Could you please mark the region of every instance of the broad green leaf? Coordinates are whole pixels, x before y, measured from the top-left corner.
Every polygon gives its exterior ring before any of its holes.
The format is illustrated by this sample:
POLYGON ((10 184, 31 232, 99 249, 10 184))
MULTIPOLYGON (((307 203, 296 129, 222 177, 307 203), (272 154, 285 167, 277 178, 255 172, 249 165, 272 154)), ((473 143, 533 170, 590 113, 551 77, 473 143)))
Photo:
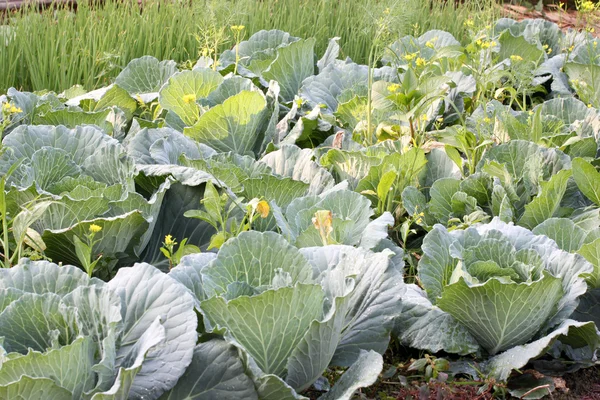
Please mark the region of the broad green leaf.
POLYGON ((52 203, 49 201, 43 201, 36 203, 20 212, 14 217, 12 223, 13 235, 17 243, 27 240, 28 231, 31 232, 30 226, 40 218, 52 203))
POLYGON ((336 176, 338 182, 348 180, 350 189, 354 189, 360 180, 367 176, 371 167, 382 162, 376 157, 371 157, 362 152, 357 151, 353 152, 336 149, 332 149, 322 156, 319 162, 324 167, 331 167, 333 175, 336 176))
POLYGON ((537 235, 544 235, 555 241, 559 248, 568 252, 578 252, 584 243, 586 232, 571 220, 566 218, 550 218, 535 227, 532 232, 537 235))
POLYGON ((45 378, 33 378, 26 376, 22 376, 19 380, 0 387, 0 398, 15 400, 29 400, 33 399, 56 400, 71 400, 72 396, 69 391, 57 385, 53 380, 45 378))
POLYGON ((287 374, 285 381, 298 392, 305 391, 318 379, 329 364, 341 339, 342 333, 344 326, 344 310, 347 306, 347 300, 338 297, 334 301, 335 312, 327 321, 313 321, 308 331, 292 353, 287 363, 287 374))
MULTIPOLYGON (((582 323, 571 320, 567 320, 547 335, 530 343, 516 346, 486 361, 483 366, 485 371, 497 379, 506 380, 509 376, 513 369, 520 369, 526 365, 530 360, 544 354, 556 340, 565 341, 569 342, 569 336, 576 338, 583 338, 592 344, 598 341, 598 336, 594 323, 582 323)), ((588 343, 580 343, 584 345, 588 343)))
POLYGON ((97 234, 94 240, 98 240, 93 249, 94 260, 98 254, 102 254, 104 259, 99 263, 105 267, 97 273, 104 274, 111 274, 114 267, 119 263, 123 264, 130 263, 136 260, 135 250, 140 243, 144 234, 148 228, 149 224, 139 211, 132 211, 115 217, 99 218, 79 223, 63 229, 47 229, 43 231, 42 238, 47 246, 46 254, 54 260, 73 265, 81 265, 77 257, 73 239, 74 235, 81 239, 88 233, 91 223, 102 227, 102 231, 97 234))
POLYGON ((80 286, 62 299, 66 305, 77 309, 76 319, 80 334, 92 339, 96 347, 96 356, 101 359, 93 368, 97 378, 95 390, 107 390, 114 382, 117 338, 122 331, 121 298, 105 285, 97 285, 91 286, 80 286))
POLYGON ((130 61, 124 70, 119 74, 115 80, 116 85, 121 87, 133 95, 136 94, 157 92, 170 77, 177 72, 176 62, 170 60, 159 62, 156 58, 149 56, 146 56, 130 61))
POLYGON ((424 212, 427 206, 427 201, 425 195, 419 191, 416 187, 412 186, 407 186, 402 193, 402 203, 409 215, 413 216, 421 212, 424 212))
POLYGON ((395 322, 394 332, 398 337, 400 341, 414 348, 426 350, 435 353, 442 351, 463 355, 477 352, 480 348, 478 343, 465 327, 449 314, 433 306, 422 289, 415 285, 407 285, 407 292, 402 298, 402 310, 395 322))
POLYGON ((201 301, 206 299, 205 291, 203 286, 202 271, 210 262, 216 258, 216 253, 197 253, 182 257, 179 264, 169 272, 170 276, 185 286, 195 298, 197 308, 201 301))
POLYGON ((421 180, 421 186, 428 189, 439 179, 448 178, 461 178, 461 174, 460 170, 452 160, 445 150, 433 148, 427 155, 427 163, 425 166, 421 180))
MULTIPOLYGON (((283 145, 280 149, 269 153, 260 159, 260 162, 269 166, 275 174, 291 178, 297 181, 301 181, 310 185, 308 193, 312 195, 317 195, 333 187, 335 182, 331 174, 313 160, 314 156, 314 152, 310 149, 301 149, 294 145, 283 145)), ((285 207, 286 205, 278 203, 279 206, 285 207)))
POLYGON ((380 201, 386 201, 391 192, 392 186, 397 178, 397 175, 395 171, 388 171, 382 175, 381 179, 378 184, 376 193, 380 201))
POLYGON ((450 254, 450 246, 454 240, 444 226, 436 225, 432 231, 424 237, 422 246, 423 256, 419 262, 418 269, 419 278, 431 302, 435 304, 439 296, 441 296, 445 286, 448 284, 457 262, 450 254))
MULTIPOLYGON (((112 387, 105 391, 96 393, 92 396, 91 400, 142 400, 148 397, 157 398, 165 391, 161 388, 166 385, 170 388, 174 385, 176 381, 163 382, 156 382, 151 380, 147 383, 147 379, 143 376, 138 377, 143 369, 154 362, 152 359, 153 352, 160 352, 162 346, 167 338, 165 328, 161 323, 161 317, 156 317, 150 324, 145 326, 143 332, 139 338, 131 343, 124 343, 128 348, 128 353, 120 366, 112 387), (140 380, 144 381, 141 387, 138 387, 140 380)), ((164 376, 170 372, 168 371, 159 369, 154 373, 164 376)), ((179 368, 176 364, 169 367, 179 370, 178 378, 185 368, 179 368)))
POLYGON ((179 72, 171 76, 166 84, 161 88, 159 96, 159 102, 162 108, 175 113, 188 126, 194 125, 198 120, 200 113, 199 106, 196 101, 206 97, 222 83, 223 79, 219 73, 210 69, 195 69, 195 70, 179 72))
POLYGON ((441 223, 446 224, 453 214, 453 208, 452 201, 453 197, 458 191, 460 187, 460 180, 453 178, 443 178, 433 183, 430 192, 431 200, 429 204, 429 209, 432 215, 441 223))
POLYGON ((309 283, 312 279, 312 269, 306 260, 295 247, 286 242, 281 236, 273 232, 260 232, 251 231, 242 233, 238 236, 226 242, 220 250, 215 260, 201 270, 204 277, 204 289, 208 294, 207 298, 216 295, 225 295, 228 285, 237 282, 243 282, 255 288, 271 285, 278 269, 289 274, 292 280, 292 285, 299 283, 309 283))
POLYGON ((540 49, 535 45, 530 43, 522 36, 514 36, 508 30, 500 35, 499 39, 500 45, 500 51, 498 55, 499 60, 509 59, 511 55, 517 55, 523 58, 523 60, 533 62, 537 65, 545 60, 545 54, 544 50, 540 49))
POLYGON ((573 177, 579 188, 584 194, 587 197, 597 205, 600 206, 600 173, 588 162, 580 158, 573 159, 573 177))
POLYGON ((253 297, 243 296, 227 302, 222 297, 214 297, 201 303, 201 308, 208 322, 214 327, 221 327, 226 328, 228 332, 253 358, 264 373, 284 376, 287 361, 292 352, 307 332, 313 320, 321 318, 324 292, 320 286, 299 284, 294 287, 269 290, 253 297))
POLYGON ((24 258, 16 265, 9 269, 0 269, 0 287, 5 289, 12 288, 25 292, 38 294, 53 293, 63 297, 77 288, 99 283, 95 278, 91 279, 81 269, 68 265, 61 266, 47 261, 34 261, 24 258))
POLYGON ((91 337, 80 337, 71 344, 43 353, 31 350, 25 355, 8 359, 3 362, 0 371, 0 387, 18 381, 24 375, 31 378, 50 378, 59 386, 72 393, 73 399, 82 397, 83 393, 91 389, 95 384, 92 369, 94 362, 94 345, 91 337))
POLYGON ((297 394, 293 388, 276 375, 267 374, 256 379, 256 384, 259 400, 307 400, 308 398, 297 394))
POLYGON ((491 208, 493 216, 498 217, 504 222, 508 223, 513 221, 515 211, 514 210, 512 205, 511 200, 507 192, 501 184, 497 184, 493 186, 491 208))
POLYGON ((244 155, 252 152, 259 136, 257 131, 260 127, 267 104, 263 95, 256 92, 243 91, 229 98, 222 103, 214 107, 202 115, 196 124, 184 130, 184 134, 221 152, 233 151, 238 154, 244 155))
POLYGON ((126 90, 116 85, 109 88, 106 92, 95 105, 93 111, 99 111, 103 109, 115 106, 124 111, 129 119, 132 117, 138 106, 136 100, 133 99, 126 90))
POLYGON ((111 111, 110 109, 105 109, 101 111, 93 112, 75 111, 73 110, 64 109, 51 111, 44 114, 36 116, 33 122, 34 125, 51 125, 58 126, 62 125, 68 128, 74 128, 80 125, 95 125, 102 129, 107 134, 112 135, 113 131, 113 126, 107 119, 111 111))
MULTIPOLYGON (((355 288, 337 306, 336 313, 344 313, 343 332, 331 363, 338 366, 350 366, 355 362, 362 350, 371 350, 383 354, 387 348, 393 319, 401 312, 401 299, 405 292, 402 276, 404 263, 402 250, 397 251, 398 262, 391 259, 389 250, 375 253, 363 249, 346 246, 328 246, 320 247, 304 248, 300 250, 313 266, 313 271, 319 271, 323 287, 339 286, 343 281, 342 277, 353 277, 355 281, 355 288)), ((346 288, 342 287, 338 292, 345 295, 346 288)))
POLYGON ((380 216, 368 224, 365 229, 361 238, 360 245, 361 248, 373 250, 383 240, 387 239, 389 235, 389 229, 394 227, 395 220, 392 214, 386 211, 380 216))
POLYGON ((571 176, 571 170, 563 170, 554 175, 548 182, 541 182, 542 187, 540 192, 536 198, 530 203, 525 206, 525 211, 519 220, 519 224, 531 230, 541 223, 554 215, 558 208, 566 190, 568 180, 571 176))
POLYGON ((443 310, 447 312, 464 325, 484 348, 492 355, 517 345, 525 343, 535 335, 545 323, 556 311, 557 304, 563 295, 561 280, 548 274, 540 280, 529 284, 503 283, 496 279, 490 279, 486 283, 469 287, 465 280, 461 279, 456 283, 445 287, 436 304, 443 310))
POLYGON ((594 322, 596 326, 600 326, 600 314, 598 311, 598 307, 600 307, 600 287, 591 288, 579 298, 579 304, 572 316, 572 318, 578 321, 586 322, 589 321, 594 322))
POLYGON ((44 352, 59 343, 65 345, 71 342, 76 328, 72 325, 75 318, 75 309, 64 306, 59 295, 52 293, 39 294, 25 293, 18 299, 9 304, 0 315, 0 336, 4 337, 3 347, 10 352, 27 353, 30 348, 37 351, 44 352))
POLYGON ((307 194, 309 188, 308 184, 301 181, 294 180, 291 178, 279 178, 273 175, 262 175, 264 176, 248 179, 243 182, 244 188, 242 195, 249 200, 253 198, 263 198, 269 201, 275 201, 280 207, 287 207, 294 199, 299 198, 307 194))
POLYGON ((258 400, 257 394, 252 381, 247 374, 237 349, 223 340, 213 339, 207 342, 196 345, 192 362, 175 386, 175 387, 161 396, 159 400, 209 400, 217 398, 225 400, 236 400, 241 399, 258 400))
POLYGON ((481 171, 486 163, 490 161, 495 161, 500 164, 504 164, 510 176, 515 180, 528 172, 547 180, 561 170, 571 168, 571 161, 569 157, 559 150, 552 148, 544 148, 534 143, 521 140, 511 140, 510 142, 493 147, 486 152, 483 158, 477 166, 477 170, 481 171))
POLYGON ((320 197, 307 197, 295 199, 288 207, 286 211, 287 219, 297 236, 295 245, 300 247, 323 246, 318 230, 313 225, 312 219, 317 211, 324 210, 331 211, 333 215, 331 239, 338 244, 355 245, 360 242, 363 231, 370 222, 370 218, 373 213, 368 199, 358 193, 345 190, 337 190, 320 197))
POLYGON ((228 98, 237 94, 243 91, 256 91, 260 90, 254 84, 251 80, 240 76, 233 76, 224 79, 219 86, 206 97, 206 101, 210 107, 213 107, 224 102, 228 98))
POLYGON ((474 197, 479 205, 484 206, 489 205, 492 200, 493 185, 493 181, 492 177, 484 173, 478 172, 471 175, 465 179, 460 183, 460 190, 469 196, 474 197))
MULTIPOLYGON (((299 94, 303 99, 307 101, 310 107, 313 108, 321 104, 325 104, 326 108, 323 112, 332 113, 338 110, 339 98, 343 94, 347 100, 356 95, 365 97, 368 93, 368 69, 366 66, 353 63, 333 63, 324 68, 318 75, 310 76, 305 79, 300 89, 299 94)), ((380 80, 375 75, 374 81, 380 80)))
POLYGON ((360 355, 356 362, 344 373, 331 390, 319 398, 322 400, 350 400, 356 390, 363 387, 367 387, 375 383, 379 376, 383 368, 383 359, 381 355, 373 351, 361 351, 360 355))
POLYGON ((47 147, 36 151, 31 157, 32 178, 36 185, 43 190, 47 190, 55 184, 67 177, 76 177, 82 173, 81 168, 74 163, 70 154, 61 149, 47 147))
POLYGON ((115 146, 120 147, 119 143, 114 139, 108 136, 96 127, 90 126, 81 126, 74 129, 69 129, 63 126, 19 126, 3 139, 3 145, 9 147, 14 150, 14 155, 17 159, 24 158, 31 159, 34 152, 46 146, 62 149, 71 154, 75 163, 81 166, 86 158, 98 151, 102 148, 115 146))
POLYGON ((326 67, 330 64, 334 64, 339 55, 340 49, 338 42, 340 39, 340 37, 334 37, 329 40, 327 49, 323 55, 316 64, 320 73, 325 67, 326 67))
MULTIPOLYGON (((600 76, 600 66, 592 63, 584 64, 569 62, 564 65, 564 71, 571 81, 577 81, 584 82, 589 86, 587 86, 589 93, 582 93, 583 96, 586 102, 592 104, 595 108, 600 108, 600 86, 598 83, 598 79, 600 76)), ((585 51, 587 53, 587 47, 585 51)))
POLYGON ((240 64, 237 69, 248 68, 249 72, 259 75, 265 69, 270 65, 277 55, 277 50, 299 40, 299 38, 291 36, 289 33, 279 30, 262 30, 255 33, 247 40, 241 42, 231 50, 227 50, 222 53, 219 62, 222 68, 228 67, 236 62, 236 57, 239 56, 240 60, 240 64))
POLYGON ((278 82, 281 87, 281 96, 284 101, 292 101, 300 88, 304 79, 314 74, 314 51, 315 39, 299 40, 277 50, 277 56, 273 62, 266 70, 262 72, 262 76, 267 80, 274 80, 278 82))
POLYGON ((154 393, 157 397, 175 384, 191 361, 193 354, 193 349, 197 339, 197 319, 194 310, 194 299, 180 283, 148 264, 136 264, 132 267, 120 269, 116 276, 107 285, 120 296, 123 303, 123 332, 121 338, 121 344, 117 352, 117 367, 129 368, 132 359, 136 357, 142 338, 156 321, 165 332, 164 340, 157 346, 149 350, 141 368, 133 380, 130 393, 130 398, 143 398, 148 393, 154 393))
POLYGON ((600 238, 593 241, 585 244, 576 252, 582 256, 594 266, 594 272, 586 276, 586 280, 590 286, 597 289, 600 288, 600 238))
POLYGON ((192 159, 202 159, 210 157, 217 153, 208 146, 199 144, 175 130, 170 128, 159 128, 153 129, 143 128, 132 136, 128 136, 124 144, 129 155, 134 159, 139 169, 141 165, 163 164, 180 164, 180 159, 183 154, 192 159))
MULTIPOLYGON (((424 152, 421 149, 414 148, 403 154, 395 152, 383 158, 382 163, 371 167, 367 176, 360 181, 355 190, 360 193, 377 193, 377 187, 384 174, 392 170, 398 175, 393 185, 393 191, 399 195, 406 186, 417 186, 419 175, 427 163, 424 152)), ((394 211, 390 207, 386 207, 384 211, 394 211)))

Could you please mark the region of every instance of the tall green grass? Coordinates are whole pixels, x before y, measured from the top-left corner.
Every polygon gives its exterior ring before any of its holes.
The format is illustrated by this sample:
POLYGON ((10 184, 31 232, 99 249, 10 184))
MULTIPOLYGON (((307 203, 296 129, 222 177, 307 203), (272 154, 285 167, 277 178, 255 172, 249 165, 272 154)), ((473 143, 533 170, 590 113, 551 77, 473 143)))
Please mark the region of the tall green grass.
POLYGON ((329 37, 340 36, 344 55, 365 64, 379 23, 385 16, 390 40, 406 34, 419 34, 430 29, 443 29, 451 32, 460 40, 465 40, 467 32, 463 23, 468 18, 475 18, 479 25, 489 23, 497 14, 493 0, 473 0, 457 6, 453 0, 178 0, 171 1, 143 0, 141 8, 136 0, 106 0, 100 3, 81 1, 75 13, 66 6, 57 5, 42 11, 29 7, 7 14, 0 25, 0 94, 12 86, 26 90, 43 90, 62 91, 76 84, 92 89, 109 83, 131 59, 145 55, 182 62, 196 59, 206 44, 204 39, 216 40, 220 51, 233 45, 230 25, 245 25, 246 37, 261 29, 280 29, 301 37, 317 37, 317 54, 325 50, 329 37))

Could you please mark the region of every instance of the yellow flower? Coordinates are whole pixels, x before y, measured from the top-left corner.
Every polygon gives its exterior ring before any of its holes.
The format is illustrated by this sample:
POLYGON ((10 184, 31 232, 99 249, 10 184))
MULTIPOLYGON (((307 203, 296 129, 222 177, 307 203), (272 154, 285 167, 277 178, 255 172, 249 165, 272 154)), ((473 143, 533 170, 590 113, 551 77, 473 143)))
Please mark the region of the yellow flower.
POLYGON ((8 111, 8 109, 9 111, 12 105, 9 103, 4 103, 3 105, 3 109, 8 111))
POLYGON ((483 120, 484 123, 488 124, 492 123, 492 119, 488 117, 485 117, 483 120))
POLYGON ((91 224, 89 227, 89 231, 94 234, 100 232, 102 229, 102 227, 98 225, 94 224, 91 224))
POLYGON ((259 214, 263 219, 268 217, 270 211, 270 207, 267 201, 263 200, 262 200, 258 202, 256 209, 259 214))
POLYGON ((22 112, 22 109, 14 106, 13 105, 10 109, 10 112, 14 114, 14 113, 18 113, 22 112))
POLYGON ((488 49, 497 45, 498 44, 494 41, 486 41, 479 39, 475 43, 483 49, 488 49))
POLYGON ((418 218, 416 221, 417 224, 421 224, 423 222, 422 218, 418 218))
POLYGON ((517 55, 511 55, 510 57, 511 61, 516 62, 523 61, 523 58, 521 56, 517 55))
POLYGON ((573 52, 575 46, 573 45, 572 45, 568 48, 568 52, 573 52))
POLYGON ((551 54, 552 52, 552 48, 548 48, 547 50, 547 54, 551 54))
POLYGON ((403 56, 404 59, 409 62, 413 60, 417 57, 417 53, 411 53, 403 56))
POLYGON ((435 43, 438 39, 438 37, 435 37, 430 40, 426 42, 425 46, 433 49, 435 45, 435 43))
POLYGON ((596 7, 595 8, 595 4, 592 1, 588 0, 587 0, 580 3, 579 11, 585 13, 589 13, 594 11, 596 7))
POLYGON ((464 26, 470 28, 474 27, 475 24, 473 20, 472 19, 468 19, 464 22, 464 26))
POLYGON ((400 88, 401 86, 398 84, 394 84, 396 83, 389 85, 387 88, 388 91, 392 93, 396 93, 400 88))
POLYGON ((383 11, 384 14, 389 15, 390 13, 390 9, 389 7, 387 8, 383 11))
POLYGON ((586 31, 590 33, 594 33, 595 32, 595 28, 593 27, 588 27, 587 26, 586 31))
POLYGON ((164 242, 166 246, 170 246, 174 244, 175 244, 175 242, 172 236, 172 235, 169 234, 165 236, 165 242, 164 242))
POLYGON ((416 66, 421 67, 425 66, 426 64, 426 60, 424 58, 418 57, 415 62, 416 66))
POLYGON ((246 27, 243 25, 234 25, 230 27, 231 30, 235 32, 241 32, 246 27))
POLYGON ((588 109, 589 108, 592 108, 593 107, 591 103, 589 104, 587 104, 588 109))
POLYGON ((426 114, 422 114, 420 118, 422 122, 426 122, 428 120, 428 116, 426 114))
POLYGON ((183 99, 184 103, 188 104, 196 101, 196 95, 194 94, 186 94, 188 95, 184 95, 182 99, 183 99))

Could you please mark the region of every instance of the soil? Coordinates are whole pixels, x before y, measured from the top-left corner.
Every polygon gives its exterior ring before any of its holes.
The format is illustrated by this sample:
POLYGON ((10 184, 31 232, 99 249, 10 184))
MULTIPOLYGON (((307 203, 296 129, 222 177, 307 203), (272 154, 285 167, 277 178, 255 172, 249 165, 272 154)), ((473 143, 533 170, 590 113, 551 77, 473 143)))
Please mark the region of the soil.
POLYGON ((585 16, 575 10, 570 10, 566 11, 558 9, 555 5, 547 5, 541 13, 532 8, 518 5, 504 4, 503 8, 505 16, 517 20, 541 18, 555 23, 565 30, 570 28, 575 29, 593 29, 592 35, 597 37, 600 36, 600 15, 585 16))

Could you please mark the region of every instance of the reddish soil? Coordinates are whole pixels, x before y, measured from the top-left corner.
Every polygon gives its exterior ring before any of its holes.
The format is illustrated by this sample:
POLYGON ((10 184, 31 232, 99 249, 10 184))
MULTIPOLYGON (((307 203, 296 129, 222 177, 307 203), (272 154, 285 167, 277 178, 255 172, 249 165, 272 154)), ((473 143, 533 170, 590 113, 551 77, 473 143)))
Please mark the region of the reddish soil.
POLYGON ((591 33, 595 36, 600 36, 600 15, 586 17, 574 10, 570 10, 566 11, 558 9, 558 7, 552 5, 545 7, 543 12, 536 11, 533 9, 522 6, 505 4, 503 7, 505 16, 517 20, 521 20, 529 18, 541 18, 555 23, 565 30, 569 28, 578 29, 594 28, 594 32, 591 33))

